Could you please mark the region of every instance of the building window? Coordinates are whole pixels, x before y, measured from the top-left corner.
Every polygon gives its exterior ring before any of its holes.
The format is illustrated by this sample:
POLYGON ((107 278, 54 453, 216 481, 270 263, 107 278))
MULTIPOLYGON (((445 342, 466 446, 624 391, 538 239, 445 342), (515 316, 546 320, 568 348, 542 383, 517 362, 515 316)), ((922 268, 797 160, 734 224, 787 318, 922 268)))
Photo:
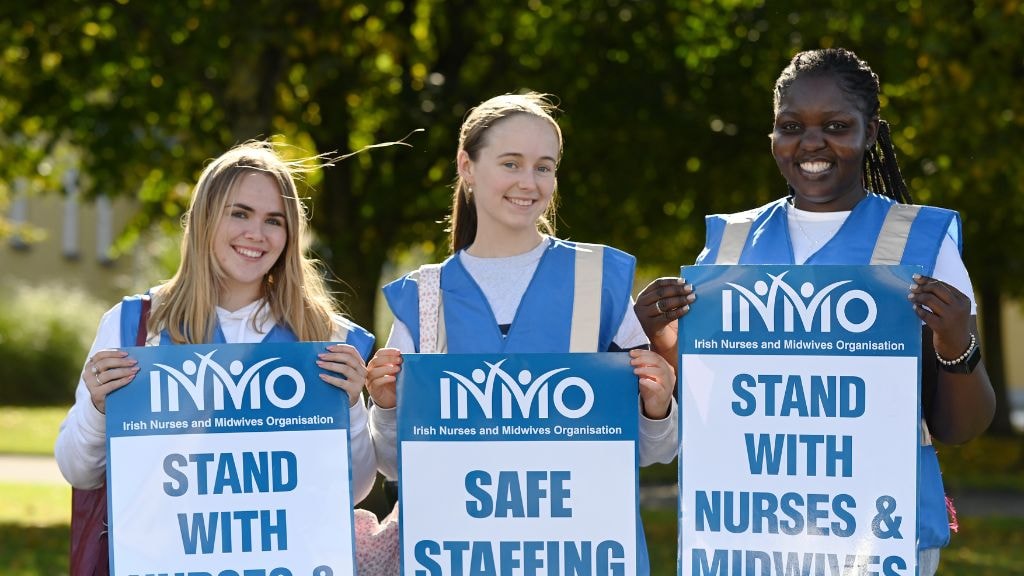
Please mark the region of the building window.
POLYGON ((95 199, 96 217, 96 248, 97 258, 100 263, 106 265, 112 264, 111 250, 113 243, 113 211, 112 204, 108 196, 104 195, 100 195, 95 199))
POLYGON ((31 246, 26 240, 21 231, 21 227, 27 224, 28 220, 29 210, 27 191, 27 181, 23 178, 16 178, 13 184, 13 195, 8 218, 13 227, 13 231, 8 241, 10 246, 14 249, 19 250, 28 250, 31 246))
POLYGON ((77 182, 78 171, 72 168, 65 173, 63 178, 64 194, 64 213, 62 233, 62 252, 65 259, 76 260, 80 257, 79 234, 79 222, 80 212, 79 199, 80 195, 77 182))

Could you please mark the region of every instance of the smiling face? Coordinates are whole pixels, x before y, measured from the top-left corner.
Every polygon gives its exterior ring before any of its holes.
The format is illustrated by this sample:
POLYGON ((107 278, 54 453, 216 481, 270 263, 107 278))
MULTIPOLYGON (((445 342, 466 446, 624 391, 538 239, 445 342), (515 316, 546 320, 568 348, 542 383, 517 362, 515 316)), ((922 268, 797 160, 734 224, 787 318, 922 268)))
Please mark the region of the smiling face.
POLYGON ((833 75, 816 75, 796 79, 779 102, 772 135, 772 151, 780 171, 794 191, 794 203, 797 208, 818 212, 851 210, 865 194, 862 182, 862 166, 865 150, 874 143, 878 127, 878 118, 868 119, 852 98, 842 91, 833 75))
POLYGON ((517 250, 525 251, 536 245, 540 237, 536 224, 549 206, 557 184, 556 172, 560 138, 547 120, 524 113, 504 118, 486 129, 485 145, 478 150, 474 159, 464 150, 459 152, 458 165, 460 176, 473 189, 471 201, 475 204, 478 222, 474 246, 480 248, 500 243, 517 250))
POLYGON ((280 257, 288 241, 288 234, 284 204, 277 181, 270 176, 261 172, 253 171, 240 175, 228 197, 222 214, 214 232, 213 243, 213 253, 222 283, 219 305, 230 310, 237 309, 260 298, 263 279, 280 257))

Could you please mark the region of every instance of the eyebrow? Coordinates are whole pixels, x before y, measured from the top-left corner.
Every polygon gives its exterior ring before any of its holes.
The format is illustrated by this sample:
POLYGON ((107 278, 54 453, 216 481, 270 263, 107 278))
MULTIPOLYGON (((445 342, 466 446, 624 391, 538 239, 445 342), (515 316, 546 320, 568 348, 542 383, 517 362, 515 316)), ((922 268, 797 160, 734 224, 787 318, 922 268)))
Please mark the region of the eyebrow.
MULTIPOLYGON (((234 203, 230 205, 229 204, 229 208, 234 208, 243 210, 252 213, 256 213, 255 209, 249 206, 242 203, 234 203)), ((269 212, 268 216, 283 218, 282 219, 286 218, 285 214, 278 212, 269 212)))
MULTIPOLYGON (((509 157, 509 156, 517 158, 522 158, 525 156, 521 153, 513 152, 506 152, 498 155, 498 158, 509 157)), ((555 159, 549 156, 542 156, 539 160, 545 160, 549 161, 553 163, 558 163, 555 159)))
MULTIPOLYGON (((857 113, 852 113, 847 110, 826 110, 821 112, 821 115, 828 116, 844 115, 847 116, 857 116, 857 113)), ((798 112, 786 109, 783 109, 778 112, 777 116, 798 116, 803 115, 798 112)))

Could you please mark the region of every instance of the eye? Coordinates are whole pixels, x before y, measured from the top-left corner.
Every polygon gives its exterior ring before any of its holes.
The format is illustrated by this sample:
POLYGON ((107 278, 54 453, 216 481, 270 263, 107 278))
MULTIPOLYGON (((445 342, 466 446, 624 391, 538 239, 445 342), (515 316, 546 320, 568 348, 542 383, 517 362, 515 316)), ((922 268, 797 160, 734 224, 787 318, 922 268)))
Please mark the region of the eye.
POLYGON ((780 123, 776 126, 776 130, 782 132, 787 133, 791 133, 798 132, 801 127, 797 122, 788 121, 780 123))
POLYGON ((502 165, 507 168, 510 169, 515 169, 519 166, 516 162, 512 161, 504 161, 502 165))
POLYGON ((279 218, 269 218, 265 221, 269 224, 275 226, 283 226, 285 225, 283 220, 279 218))
POLYGON ((834 121, 828 122, 825 126, 826 130, 833 131, 840 131, 844 130, 848 128, 848 124, 844 122, 840 121, 834 121))
POLYGON ((537 171, 541 173, 546 174, 554 173, 555 169, 551 166, 543 165, 537 167, 537 171))
POLYGON ((230 214, 232 218, 244 219, 248 219, 248 213, 243 210, 232 210, 230 214))

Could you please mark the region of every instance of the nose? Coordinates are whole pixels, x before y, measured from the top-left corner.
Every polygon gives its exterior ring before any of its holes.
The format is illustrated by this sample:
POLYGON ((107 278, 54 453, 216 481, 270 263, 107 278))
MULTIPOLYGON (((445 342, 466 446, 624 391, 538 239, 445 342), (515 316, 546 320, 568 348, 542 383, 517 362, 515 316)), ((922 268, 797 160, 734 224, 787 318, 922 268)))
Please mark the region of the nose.
POLYGON ((519 179, 518 185, 521 190, 532 190, 537 188, 537 181, 535 172, 532 170, 524 170, 519 179))
POLYGON ((261 240, 264 238, 263 223, 255 218, 253 218, 246 221, 244 226, 243 235, 247 239, 256 241, 261 240))
POLYGON ((823 148, 825 145, 825 141, 823 131, 817 128, 809 128, 804 131, 800 143, 802 149, 811 150, 817 150, 823 148))

